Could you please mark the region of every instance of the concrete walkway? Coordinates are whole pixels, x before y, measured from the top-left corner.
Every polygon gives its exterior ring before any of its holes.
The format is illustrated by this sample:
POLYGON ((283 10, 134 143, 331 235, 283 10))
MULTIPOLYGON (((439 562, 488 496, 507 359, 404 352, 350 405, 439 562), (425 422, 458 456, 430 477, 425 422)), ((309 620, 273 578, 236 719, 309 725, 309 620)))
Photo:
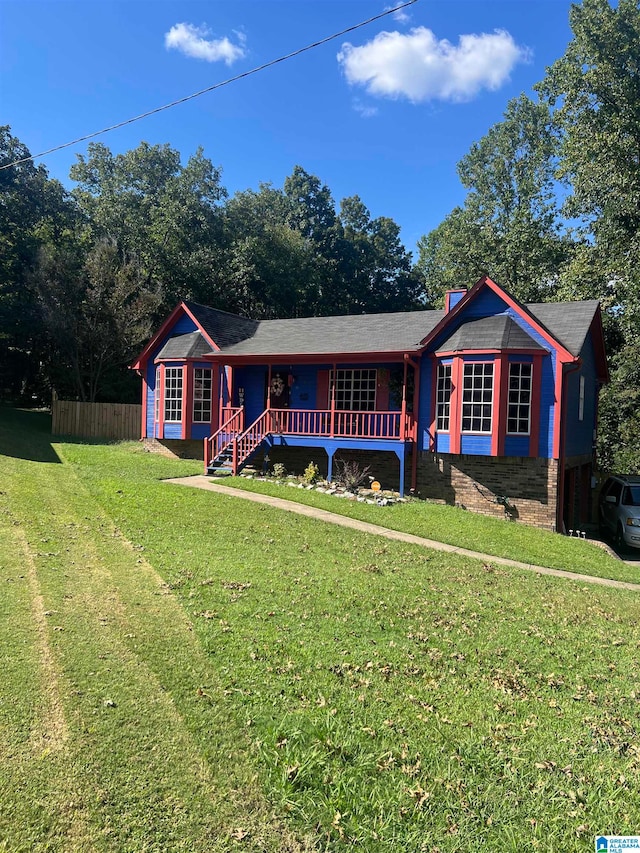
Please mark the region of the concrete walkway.
POLYGON ((164 482, 208 490, 220 494, 255 502, 341 526, 438 551, 457 554, 497 565, 509 566, 575 581, 640 592, 640 584, 603 578, 535 565, 486 554, 447 544, 340 515, 322 509, 267 495, 236 489, 213 482, 208 476, 198 475, 189 477, 169 479, 164 482))

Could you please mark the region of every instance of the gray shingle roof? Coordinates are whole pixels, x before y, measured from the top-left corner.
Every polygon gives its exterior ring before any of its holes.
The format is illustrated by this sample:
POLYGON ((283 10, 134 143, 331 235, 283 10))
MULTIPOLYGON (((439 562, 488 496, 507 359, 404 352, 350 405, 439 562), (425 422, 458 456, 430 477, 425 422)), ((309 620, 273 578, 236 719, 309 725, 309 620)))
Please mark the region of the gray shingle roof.
MULTIPOLYGON (((397 313, 268 320, 252 320, 192 302, 185 303, 206 332, 225 354, 231 356, 329 355, 335 353, 404 352, 419 351, 421 342, 444 317, 444 310, 429 310, 397 313)), ((548 331, 576 357, 580 354, 599 303, 595 300, 581 302, 541 303, 524 306, 548 331)), ((444 343, 439 346, 440 351, 469 348, 475 349, 498 348, 534 348, 538 345, 519 326, 504 315, 467 322, 444 343)))
POLYGON ((472 349, 480 350, 493 349, 509 350, 544 349, 532 338, 510 317, 506 315, 497 315, 469 321, 462 324, 445 340, 438 347, 437 352, 453 352, 472 349))
POLYGON ((586 337, 599 305, 598 300, 587 300, 576 302, 528 304, 527 308, 549 332, 575 356, 579 355, 584 345, 586 337))
POLYGON ((203 329, 220 348, 227 347, 252 337, 261 321, 253 320, 215 309, 193 302, 185 301, 184 303, 194 316, 203 329))
POLYGON ((272 355, 311 354, 326 355, 338 353, 397 352, 418 350, 421 341, 442 318, 444 312, 440 310, 396 313, 260 321, 253 336, 230 346, 221 347, 227 355, 272 355))
POLYGON ((155 358, 159 359, 186 358, 195 358, 211 351, 211 346, 198 330, 191 333, 175 336, 168 339, 155 358))

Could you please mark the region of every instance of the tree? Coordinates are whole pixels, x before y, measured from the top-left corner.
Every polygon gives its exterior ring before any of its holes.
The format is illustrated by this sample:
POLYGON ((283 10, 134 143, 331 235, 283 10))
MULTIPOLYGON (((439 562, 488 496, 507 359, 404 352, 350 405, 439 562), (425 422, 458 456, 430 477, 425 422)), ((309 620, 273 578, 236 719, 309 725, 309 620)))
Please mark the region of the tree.
POLYGON ((146 287, 146 278, 135 261, 124 259, 114 241, 102 240, 87 249, 78 234, 78 240, 67 239, 63 244, 48 244, 40 248, 38 267, 34 275, 34 287, 37 294, 42 325, 48 336, 49 344, 45 365, 52 386, 60 396, 72 395, 83 401, 94 402, 98 399, 122 400, 127 394, 126 367, 149 337, 153 328, 153 317, 160 301, 158 293, 146 287))
POLYGON ((437 229, 420 239, 418 268, 424 280, 427 296, 431 301, 442 300, 445 290, 453 287, 465 287, 487 273, 522 301, 533 302, 551 298, 557 286, 559 269, 569 256, 571 245, 567 235, 563 231, 555 199, 554 173, 557 147, 547 106, 523 95, 508 104, 503 121, 493 126, 479 142, 475 143, 457 166, 461 181, 469 191, 463 207, 456 207, 437 229))
POLYGON ((561 146, 558 175, 570 188, 564 213, 582 220, 583 248, 566 271, 563 284, 564 290, 584 294, 586 278, 591 296, 600 297, 608 314, 606 327, 612 372, 612 384, 604 390, 602 401, 601 460, 608 467, 640 471, 640 451, 637 446, 640 363, 640 67, 640 11, 635 0, 620 0, 614 9, 606 0, 587 0, 571 7, 570 18, 573 37, 564 55, 553 64, 537 88, 549 104, 561 146))
POLYGON ((67 230, 74 227, 77 212, 68 195, 59 182, 50 180, 44 166, 35 166, 26 147, 5 126, 0 128, 0 166, 22 159, 26 161, 0 171, 0 366, 0 395, 12 399, 23 398, 30 399, 38 389, 41 355, 46 346, 38 321, 37 307, 30 285, 31 277, 37 265, 39 248, 48 242, 62 239, 67 230))
POLYGON ((71 168, 70 177, 79 184, 73 193, 92 230, 95 240, 108 239, 117 246, 122 258, 134 259, 151 289, 162 288, 164 310, 181 298, 207 299, 210 271, 221 244, 221 219, 218 205, 227 195, 220 183, 220 173, 204 155, 201 148, 182 167, 179 153, 168 145, 151 146, 143 141, 136 149, 114 156, 105 145, 92 143, 88 147, 88 157, 79 155, 78 162, 71 168))

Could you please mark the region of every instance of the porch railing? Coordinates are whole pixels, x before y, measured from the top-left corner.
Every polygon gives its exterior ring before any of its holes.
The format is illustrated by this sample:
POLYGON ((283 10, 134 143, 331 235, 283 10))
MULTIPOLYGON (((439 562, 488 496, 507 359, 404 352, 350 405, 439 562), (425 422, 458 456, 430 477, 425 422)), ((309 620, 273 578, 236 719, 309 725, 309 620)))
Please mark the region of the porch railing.
POLYGON ((415 421, 411 415, 395 411, 350 411, 279 409, 267 409, 245 430, 243 426, 244 410, 236 410, 213 436, 205 441, 205 469, 222 454, 226 454, 234 475, 269 434, 293 435, 329 438, 346 438, 408 440, 415 437, 415 421))
POLYGON ((271 432, 281 434, 332 437, 407 439, 412 437, 414 419, 397 411, 341 411, 321 410, 298 410, 294 409, 280 410, 270 410, 272 422, 271 432))
POLYGON ((238 408, 226 407, 223 410, 223 422, 221 427, 210 437, 204 439, 204 461, 206 470, 210 463, 227 450, 238 435, 244 431, 244 409, 241 407, 238 408))

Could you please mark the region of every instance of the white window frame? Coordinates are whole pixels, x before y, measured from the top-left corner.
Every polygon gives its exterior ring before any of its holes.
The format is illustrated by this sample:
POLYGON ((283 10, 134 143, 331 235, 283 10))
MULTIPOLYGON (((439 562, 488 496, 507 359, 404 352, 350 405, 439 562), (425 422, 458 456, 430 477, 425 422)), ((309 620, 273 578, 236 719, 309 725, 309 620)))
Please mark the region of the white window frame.
POLYGON ((526 436, 531 434, 532 395, 533 387, 533 364, 529 362, 510 362, 509 367, 506 423, 507 427, 507 435, 526 436), (516 430, 509 427, 514 421, 516 425, 516 430))
POLYGON ((452 364, 439 362, 438 365, 436 383, 436 431, 446 433, 450 433, 451 417, 452 364))
POLYGON ((332 370, 332 383, 336 410, 343 411, 376 411, 377 374, 377 369, 363 368, 350 368, 332 370))
POLYGON ((495 397, 494 392, 494 382, 495 374, 493 361, 489 362, 468 362, 463 364, 462 390, 461 399, 460 418, 461 434, 481 434, 486 435, 492 433, 495 397), (465 428, 465 420, 470 421, 469 426, 465 428), (473 427, 479 422, 479 428, 473 427))
POLYGON ((183 367, 171 367, 165 366, 164 373, 164 423, 181 423, 183 410, 184 375, 184 371, 183 367))
POLYGON ((213 374, 211 368, 195 367, 193 375, 193 408, 192 415, 193 423, 210 423, 212 414, 212 400, 213 374))

